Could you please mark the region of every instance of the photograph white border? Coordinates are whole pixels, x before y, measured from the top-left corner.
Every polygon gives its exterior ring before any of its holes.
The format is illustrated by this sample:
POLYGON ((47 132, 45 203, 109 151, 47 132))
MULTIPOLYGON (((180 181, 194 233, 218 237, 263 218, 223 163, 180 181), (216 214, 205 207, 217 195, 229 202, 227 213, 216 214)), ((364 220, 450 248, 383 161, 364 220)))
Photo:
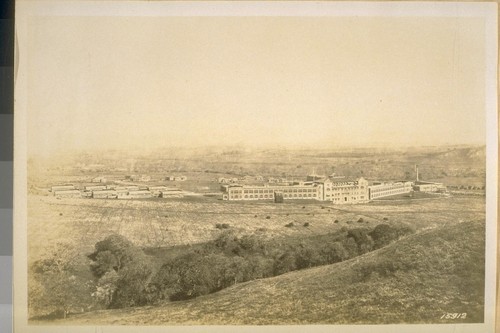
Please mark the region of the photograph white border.
MULTIPOLYGON (((44 326, 28 325, 27 318, 27 125, 27 79, 26 64, 28 57, 26 50, 27 24, 31 16, 313 16, 356 16, 413 17, 420 16, 443 17, 484 17, 486 24, 486 61, 487 67, 485 81, 486 90, 487 130, 487 184, 498 184, 498 132, 497 99, 497 3, 413 2, 286 2, 282 1, 270 2, 232 2, 228 1, 216 2, 197 1, 189 2, 127 2, 108 1, 98 2, 85 1, 51 2, 16 1, 15 111, 14 172, 14 287, 14 332, 138 332, 139 326, 44 326)), ((352 332, 475 332, 494 332, 496 286, 497 216, 497 196, 498 186, 486 186, 486 222, 486 267, 485 324, 393 325, 322 325, 300 326, 169 326, 167 331, 184 332, 200 332, 208 329, 221 332, 252 332, 256 330, 271 332, 323 331, 352 332)), ((156 332, 164 332, 168 326, 141 326, 139 331, 156 332)))

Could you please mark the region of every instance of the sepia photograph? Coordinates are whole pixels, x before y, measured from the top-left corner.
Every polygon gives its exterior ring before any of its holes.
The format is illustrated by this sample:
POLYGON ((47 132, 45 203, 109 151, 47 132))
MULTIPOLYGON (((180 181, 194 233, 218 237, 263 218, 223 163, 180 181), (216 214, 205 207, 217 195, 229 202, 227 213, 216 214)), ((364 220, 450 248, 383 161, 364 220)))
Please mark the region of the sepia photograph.
POLYGON ((224 331, 365 331, 494 332, 496 283, 498 156, 497 85, 497 3, 395 2, 127 2, 42 2, 18 1, 16 11, 14 262, 14 332, 45 332, 224 331))

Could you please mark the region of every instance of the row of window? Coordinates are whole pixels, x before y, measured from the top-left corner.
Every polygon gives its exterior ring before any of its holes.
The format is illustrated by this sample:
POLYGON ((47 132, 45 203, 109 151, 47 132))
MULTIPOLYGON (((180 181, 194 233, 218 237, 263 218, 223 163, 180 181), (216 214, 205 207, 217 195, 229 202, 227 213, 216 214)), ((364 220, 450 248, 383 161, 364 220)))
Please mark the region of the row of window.
POLYGON ((374 198, 387 196, 399 194, 406 193, 410 192, 409 191, 404 189, 401 189, 397 190, 392 190, 380 192, 371 193, 371 197, 374 198))
POLYGON ((366 187, 362 186, 361 187, 355 186, 350 186, 348 187, 335 187, 331 188, 327 187, 326 186, 325 191, 339 191, 350 190, 363 189, 366 187))
POLYGON ((243 193, 247 194, 251 193, 253 194, 266 193, 272 193, 275 191, 271 189, 246 189, 244 190, 230 190, 231 193, 241 194, 243 193))
MULTIPOLYGON (((248 195, 241 195, 235 194, 237 195, 230 194, 228 199, 272 199, 274 195, 270 194, 261 194, 257 195, 252 194, 248 195)), ((291 194, 283 194, 284 199, 285 198, 316 198, 318 194, 314 193, 295 193, 291 194)))
POLYGON ((230 194, 229 199, 272 199, 274 195, 270 194, 259 194, 261 195, 255 194, 256 195, 251 194, 249 195, 231 195, 230 194))
POLYGON ((305 198, 307 197, 316 198, 316 193, 296 193, 292 194, 283 194, 283 197, 286 198, 305 198))
POLYGON ((315 193, 316 191, 316 189, 304 189, 298 188, 300 189, 283 189, 282 192, 285 193, 315 193))
MULTIPOLYGON (((342 201, 346 202, 348 201, 348 197, 344 197, 340 198, 333 198, 330 200, 335 201, 342 201)), ((359 198, 355 197, 351 197, 351 201, 355 201, 359 198)), ((360 196, 359 199, 360 200, 364 200, 364 196, 360 196)))
POLYGON ((382 192, 390 190, 408 190, 412 188, 409 186, 404 187, 402 186, 392 186, 390 187, 376 188, 372 188, 369 190, 373 193, 374 192, 382 192))
MULTIPOLYGON (((274 189, 254 189, 236 190, 232 189, 228 191, 232 194, 257 194, 274 193, 274 189)), ((317 190, 314 188, 294 188, 286 189, 286 188, 281 190, 282 192, 287 193, 315 193, 317 190)))

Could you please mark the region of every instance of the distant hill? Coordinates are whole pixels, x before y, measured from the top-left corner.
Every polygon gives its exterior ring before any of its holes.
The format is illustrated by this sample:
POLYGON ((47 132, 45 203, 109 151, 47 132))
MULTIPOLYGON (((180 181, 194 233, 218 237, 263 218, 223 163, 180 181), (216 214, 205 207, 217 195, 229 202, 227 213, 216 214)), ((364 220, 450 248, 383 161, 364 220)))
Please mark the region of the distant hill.
POLYGON ((455 225, 438 228, 410 236, 381 249, 341 263, 289 273, 281 276, 239 284, 217 293, 186 301, 170 303, 161 306, 99 311, 75 316, 59 323, 64 324, 129 324, 152 325, 177 324, 342 324, 353 323, 364 324, 387 323, 458 323, 483 321, 484 284, 484 240, 485 230, 483 222, 463 222, 455 225), (440 317, 445 313, 466 313, 465 319, 445 320, 440 317))
POLYGON ((450 164, 470 164, 471 166, 478 165, 478 164, 484 166, 486 159, 486 148, 483 146, 479 147, 467 147, 450 149, 434 153, 430 153, 422 159, 422 163, 438 163, 440 162, 450 164))

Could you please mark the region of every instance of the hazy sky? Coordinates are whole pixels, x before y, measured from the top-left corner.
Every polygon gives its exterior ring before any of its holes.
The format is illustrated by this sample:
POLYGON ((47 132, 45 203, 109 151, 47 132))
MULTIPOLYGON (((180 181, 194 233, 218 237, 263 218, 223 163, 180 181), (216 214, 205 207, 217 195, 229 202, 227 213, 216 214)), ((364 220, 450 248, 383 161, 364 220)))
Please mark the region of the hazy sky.
POLYGON ((248 145, 312 145, 327 147, 338 145, 382 143, 410 144, 485 143, 485 61, 484 20, 471 18, 256 17, 38 17, 32 19, 29 27, 28 68, 29 152, 48 152, 77 148, 151 147, 165 145, 243 144, 248 145))

